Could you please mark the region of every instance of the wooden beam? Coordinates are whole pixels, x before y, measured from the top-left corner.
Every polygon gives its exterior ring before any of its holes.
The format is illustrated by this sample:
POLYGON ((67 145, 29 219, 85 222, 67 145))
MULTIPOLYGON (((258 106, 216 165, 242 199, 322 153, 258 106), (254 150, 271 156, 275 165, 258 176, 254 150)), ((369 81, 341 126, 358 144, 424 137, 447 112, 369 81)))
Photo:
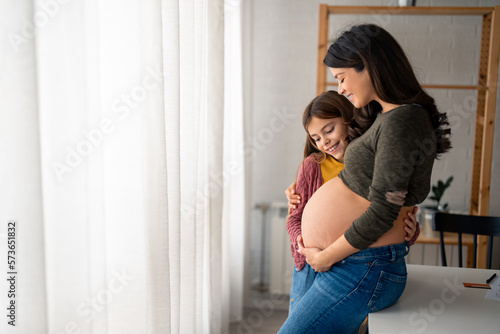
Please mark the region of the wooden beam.
POLYGON ((490 184, 493 147, 493 139, 495 115, 496 97, 498 82, 499 59, 500 53, 500 6, 495 6, 495 10, 491 19, 490 45, 489 50, 487 70, 487 87, 485 100, 483 137, 482 141, 481 172, 479 200, 479 208, 478 210, 480 215, 489 215, 490 184))
POLYGON ((318 42, 317 65, 317 74, 316 95, 318 95, 325 91, 326 91, 326 68, 323 63, 323 60, 327 52, 328 26, 329 15, 328 12, 328 7, 326 4, 322 4, 319 6, 318 31, 318 42))
MULTIPOLYGON (((470 199, 470 214, 474 214, 479 215, 479 197, 481 169, 482 140, 483 136, 484 124, 485 102, 486 90, 479 90, 477 94, 475 119, 474 136, 472 156, 471 190, 470 199)), ((482 25, 479 61, 478 85, 486 86, 487 82, 489 49, 492 14, 483 15, 482 25)))
MULTIPOLYGON (((421 87, 431 89, 454 89, 475 90, 486 90, 486 86, 472 85, 457 85, 437 84, 422 84, 421 87)), ((326 86, 338 86, 338 82, 326 82, 326 86)))
POLYGON ((384 6, 329 6, 328 9, 329 14, 354 14, 377 15, 485 15, 493 12, 494 7, 406 7, 384 6))
POLYGON ((484 86, 472 85, 456 85, 436 84, 422 84, 421 87, 431 89, 457 89, 472 90, 476 90, 485 89, 485 87, 484 86))
MULTIPOLYGON (((495 10, 491 16, 491 27, 489 39, 489 49, 487 69, 487 88, 485 98, 485 103, 483 125, 482 150, 481 159, 479 187, 478 214, 488 216, 489 214, 490 188, 493 147, 493 140, 495 113, 497 85, 498 85, 498 78, 500 47, 500 6, 495 6, 495 10)), ((486 268, 487 239, 486 236, 481 236, 478 240, 478 268, 486 268)))

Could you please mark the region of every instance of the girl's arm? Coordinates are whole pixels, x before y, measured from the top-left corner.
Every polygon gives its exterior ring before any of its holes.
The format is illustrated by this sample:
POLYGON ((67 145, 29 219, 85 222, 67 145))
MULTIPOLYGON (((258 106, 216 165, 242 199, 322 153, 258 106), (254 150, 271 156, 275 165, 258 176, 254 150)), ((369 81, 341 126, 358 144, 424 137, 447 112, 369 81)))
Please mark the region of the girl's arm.
POLYGON ((420 233, 420 229, 418 221, 416 220, 416 216, 415 216, 418 210, 418 206, 414 206, 413 212, 408 212, 407 215, 409 217, 404 220, 405 224, 405 230, 407 233, 405 240, 408 241, 410 246, 412 246, 416 241, 420 233))
POLYGON ((301 226, 302 212, 307 202, 312 195, 319 187, 322 183, 320 165, 314 161, 314 157, 308 156, 301 164, 297 178, 296 188, 298 193, 302 194, 302 200, 297 204, 297 208, 292 211, 287 218, 286 227, 291 244, 291 250, 296 269, 300 270, 305 263, 305 258, 299 255, 298 252, 297 238, 302 235, 301 226))

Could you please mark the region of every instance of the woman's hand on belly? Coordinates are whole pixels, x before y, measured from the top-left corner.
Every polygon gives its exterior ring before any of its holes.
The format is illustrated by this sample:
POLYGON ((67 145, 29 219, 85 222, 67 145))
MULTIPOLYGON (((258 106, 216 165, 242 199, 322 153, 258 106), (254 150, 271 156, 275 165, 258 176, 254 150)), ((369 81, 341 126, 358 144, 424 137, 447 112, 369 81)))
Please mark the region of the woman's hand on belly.
POLYGON ((311 267, 311 268, 317 272, 325 272, 329 271, 332 265, 325 258, 320 256, 322 251, 321 249, 314 247, 307 248, 304 246, 302 236, 297 237, 298 248, 298 252, 306 257, 306 261, 311 267))
POLYGON ((298 237, 299 253, 306 257, 306 262, 310 265, 312 269, 318 272, 327 272, 332 266, 332 265, 357 252, 358 250, 350 245, 347 241, 344 236, 342 236, 324 250, 314 247, 305 248, 303 243, 302 237, 298 237))

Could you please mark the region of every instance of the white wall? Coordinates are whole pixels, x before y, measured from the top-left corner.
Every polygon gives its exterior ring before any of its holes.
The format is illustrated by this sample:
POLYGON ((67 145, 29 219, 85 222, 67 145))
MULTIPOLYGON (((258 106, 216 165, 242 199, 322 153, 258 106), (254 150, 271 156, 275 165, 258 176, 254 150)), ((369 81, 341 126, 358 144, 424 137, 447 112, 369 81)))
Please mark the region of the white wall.
MULTIPOLYGON (((251 127, 249 136, 254 142, 255 154, 251 159, 251 203, 285 201, 283 191, 294 179, 297 167, 301 161, 305 133, 301 125, 301 115, 304 108, 315 95, 318 4, 325 3, 332 5, 396 5, 398 1, 338 0, 253 0, 251 13, 250 70, 251 75, 248 79, 250 96, 247 105, 251 127), (282 119, 278 126, 274 126, 278 116, 282 119)), ((422 83, 473 85, 477 83, 481 17, 419 16, 339 15, 331 17, 330 31, 336 31, 348 25, 365 22, 372 22, 383 26, 397 38, 407 53, 422 83)), ((441 110, 447 112, 452 123, 453 139, 453 149, 435 164, 432 180, 442 179, 454 174, 454 180, 444 199, 454 211, 467 212, 469 207, 475 97, 475 91, 429 90, 441 110)), ((500 97, 497 108, 491 191, 490 215, 500 215, 500 176, 495 173, 500 163, 500 97)), ((498 0, 441 1, 417 0, 417 6, 491 6, 500 4, 498 0)), ((261 221, 257 213, 250 218, 252 232, 260 230, 261 221)), ((254 232, 250 239, 255 241, 260 238, 254 232)), ((258 246, 253 246, 252 255, 259 251, 258 246)), ((252 256, 252 265, 256 265, 256 256, 252 256)))

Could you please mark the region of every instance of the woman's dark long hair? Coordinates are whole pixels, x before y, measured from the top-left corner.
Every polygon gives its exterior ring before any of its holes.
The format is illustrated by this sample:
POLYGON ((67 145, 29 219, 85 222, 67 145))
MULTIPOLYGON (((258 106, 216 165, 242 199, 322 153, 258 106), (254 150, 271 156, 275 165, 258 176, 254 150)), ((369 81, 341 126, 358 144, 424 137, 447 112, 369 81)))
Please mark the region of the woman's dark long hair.
POLYGON ((329 90, 315 97, 304 110, 302 122, 307 134, 304 152, 304 159, 310 155, 315 154, 316 162, 320 163, 326 159, 326 153, 320 150, 317 146, 313 138, 309 134, 307 130, 313 116, 320 119, 328 119, 341 117, 345 126, 349 123, 353 116, 354 107, 345 96, 339 94, 335 91, 329 90))
MULTIPOLYGON (((350 30, 343 32, 329 48, 323 64, 331 68, 353 68, 358 72, 367 69, 375 92, 382 101, 393 104, 419 104, 428 111, 437 140, 437 147, 436 158, 451 149, 451 143, 449 137, 451 133, 446 113, 440 113, 437 108, 434 99, 422 89, 404 52, 394 37, 381 27, 371 24, 353 26, 350 30)), ((348 135, 351 140, 361 135, 370 127, 377 115, 383 109, 377 101, 372 101, 361 109, 355 109, 353 120, 349 125, 348 135)))

